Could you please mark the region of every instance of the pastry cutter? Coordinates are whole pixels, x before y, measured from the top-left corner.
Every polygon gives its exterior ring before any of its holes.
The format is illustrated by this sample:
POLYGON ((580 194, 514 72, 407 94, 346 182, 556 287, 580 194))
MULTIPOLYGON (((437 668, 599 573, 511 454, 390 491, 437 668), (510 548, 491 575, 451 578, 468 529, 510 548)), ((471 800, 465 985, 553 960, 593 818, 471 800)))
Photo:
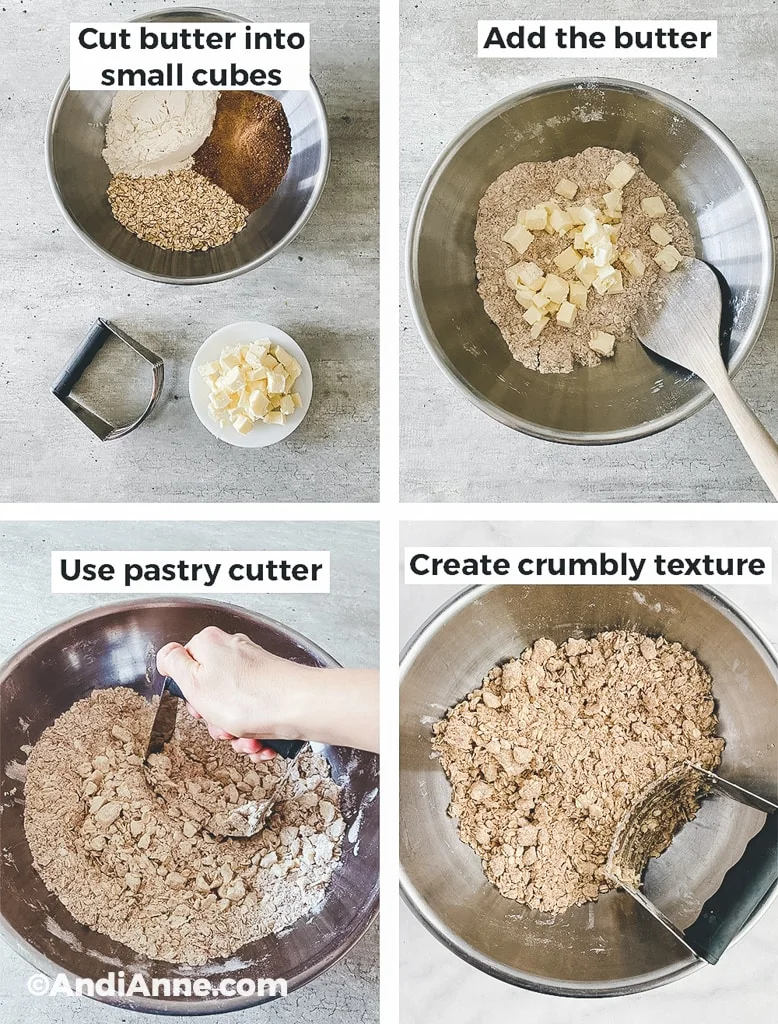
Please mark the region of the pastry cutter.
MULTIPOLYGON (((285 768, 268 794, 262 800, 250 800, 239 806, 229 815, 224 826, 208 830, 227 838, 249 838, 261 830, 292 771, 297 756, 307 741, 277 740, 260 741, 288 761, 285 768)), ((179 702, 186 699, 175 681, 169 677, 162 677, 158 671, 155 663, 149 665, 153 685, 160 678, 159 702, 152 725, 150 736, 144 759, 146 764, 151 754, 161 753, 175 731, 179 702)))
POLYGON ((115 325, 102 318, 97 318, 81 344, 51 387, 51 392, 102 441, 114 440, 127 435, 138 427, 149 415, 160 397, 164 379, 164 367, 162 359, 139 342, 132 338, 115 325), (137 418, 128 424, 118 427, 109 422, 77 400, 71 393, 73 389, 106 342, 112 338, 118 339, 151 366, 153 375, 151 396, 145 408, 137 418))
POLYGON ((761 797, 713 773, 687 762, 647 787, 617 826, 605 869, 606 876, 627 892, 698 958, 714 965, 761 905, 778 880, 778 806, 761 797), (683 809, 688 822, 665 850, 671 834, 662 813, 670 806, 683 809), (723 853, 701 883, 699 866, 713 847, 723 853), (694 876, 694 887, 686 881, 694 876))

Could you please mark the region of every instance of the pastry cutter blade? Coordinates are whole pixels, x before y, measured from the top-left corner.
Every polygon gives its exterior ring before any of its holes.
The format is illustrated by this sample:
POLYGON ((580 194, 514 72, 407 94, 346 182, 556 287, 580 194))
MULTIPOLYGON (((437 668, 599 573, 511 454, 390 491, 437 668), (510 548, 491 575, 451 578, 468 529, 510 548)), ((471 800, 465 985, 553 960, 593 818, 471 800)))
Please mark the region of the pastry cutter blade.
POLYGON ((686 762, 646 788, 618 825, 605 868, 606 876, 629 894, 698 958, 714 965, 764 901, 778 879, 778 806, 762 797, 696 765, 686 762), (721 837, 726 863, 719 865, 693 894, 684 883, 711 844, 711 830, 721 837), (671 801, 686 808, 688 824, 660 857, 656 857, 669 837, 662 829, 662 809, 671 801), (680 840, 680 834, 696 826, 699 834, 688 843, 680 840), (643 871, 646 856, 653 858, 643 871), (694 815, 701 800, 698 818, 694 815))
MULTIPOLYGON (((257 834, 263 827, 294 768, 296 757, 308 742, 293 740, 261 740, 263 744, 287 760, 286 766, 268 794, 262 800, 250 800, 234 809, 227 820, 226 828, 212 831, 226 838, 249 838, 257 834)), ((159 690, 159 702, 153 721, 144 759, 145 764, 151 755, 162 752, 165 746, 172 738, 175 731, 179 702, 186 697, 172 678, 162 677, 157 668, 155 655, 151 653, 147 669, 154 690, 159 690), (162 682, 158 688, 157 679, 162 682)))
POLYGON ((160 397, 164 381, 164 364, 160 357, 106 319, 98 318, 91 327, 85 338, 51 387, 51 393, 102 441, 111 441, 125 436, 138 427, 150 414, 160 397), (152 389, 148 403, 139 416, 131 423, 117 427, 77 400, 71 393, 73 389, 106 342, 113 337, 120 341, 151 366, 152 372, 152 389))

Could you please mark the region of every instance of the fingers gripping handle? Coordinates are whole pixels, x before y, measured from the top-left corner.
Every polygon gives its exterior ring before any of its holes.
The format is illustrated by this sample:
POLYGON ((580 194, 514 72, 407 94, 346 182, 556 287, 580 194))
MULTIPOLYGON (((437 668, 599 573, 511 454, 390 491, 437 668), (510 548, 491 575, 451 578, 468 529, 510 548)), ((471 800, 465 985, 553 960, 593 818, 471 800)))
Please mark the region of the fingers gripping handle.
MULTIPOLYGON (((298 754, 305 744, 305 741, 293 740, 273 740, 260 739, 261 743, 281 756, 287 759, 293 758, 298 754)), ((187 700, 180 688, 173 679, 169 677, 165 677, 164 682, 164 686, 167 691, 179 699, 187 700)))

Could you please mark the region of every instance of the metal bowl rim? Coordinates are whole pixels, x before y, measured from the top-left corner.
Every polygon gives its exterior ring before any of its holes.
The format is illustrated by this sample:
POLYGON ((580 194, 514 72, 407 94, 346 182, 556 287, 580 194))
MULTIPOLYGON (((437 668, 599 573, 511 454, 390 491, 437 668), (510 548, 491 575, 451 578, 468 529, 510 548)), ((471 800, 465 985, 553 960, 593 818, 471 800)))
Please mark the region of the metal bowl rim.
MULTIPOLYGON (((58 207, 73 231, 92 251, 126 272, 153 282, 186 286, 213 283, 234 278, 256 269, 271 259, 294 240, 307 223, 319 202, 327 181, 331 162, 328 121, 323 99, 314 78, 310 76, 310 92, 321 127, 322 162, 312 193, 301 216, 278 242, 263 254, 234 269, 196 276, 174 276, 152 273, 123 260, 99 244, 76 223, 64 203, 53 167, 53 144, 54 128, 62 102, 69 91, 70 77, 68 73, 61 83, 51 103, 45 131, 45 162, 48 181, 58 207)), ((211 8, 189 7, 174 12, 185 20, 186 15, 215 15, 220 21, 247 22, 248 19, 211 8)), ((171 13, 169 9, 161 9, 135 16, 129 21, 154 21, 171 13)))
MULTIPOLYGON (((113 602, 80 612, 33 634, 8 658, 0 665, 0 697, 3 682, 18 663, 66 629, 126 610, 166 607, 212 607, 220 611, 230 611, 281 631, 320 657, 329 667, 340 667, 339 663, 321 647, 297 631, 261 613, 252 611, 231 603, 191 597, 162 597, 150 599, 138 598, 113 602)), ((185 998, 176 999, 168 1005, 156 998, 147 996, 115 997, 94 996, 97 1001, 127 1009, 163 1015, 206 1015, 227 1013, 268 1003, 279 997, 253 996, 217 997, 205 1003, 201 1000, 185 998)), ((75 988, 76 976, 62 969, 18 934, 4 916, 0 913, 0 935, 13 951, 20 955, 37 970, 51 977, 61 974, 66 975, 70 984, 75 988)), ((331 956, 300 973, 288 988, 288 993, 295 991, 330 969, 348 953, 364 935, 377 917, 379 908, 379 895, 377 890, 371 898, 371 906, 363 927, 352 934, 331 956)))
POLYGON ((497 421, 517 431, 539 439, 569 444, 602 445, 626 442, 652 436, 681 422, 707 405, 714 396, 705 385, 697 396, 665 415, 630 428, 608 431, 569 431, 542 426, 506 411, 483 397, 454 366, 439 344, 425 312, 418 284, 418 248, 423 218, 437 180, 465 143, 483 126, 504 111, 527 99, 559 91, 568 91, 575 88, 611 90, 636 94, 655 101, 687 119, 711 138, 755 195, 762 247, 766 255, 765 270, 760 281, 756 308, 741 345, 727 366, 731 378, 739 372, 763 329, 769 309, 774 279, 775 250, 767 205, 756 178, 730 139, 707 117, 679 98, 648 85, 615 78, 596 77, 556 79, 520 91, 503 98, 469 121, 442 151, 426 174, 414 203, 408 223, 405 256, 406 284, 415 325, 430 355, 449 380, 478 408, 497 421))
MULTIPOLYGON (((586 988, 585 983, 555 984, 496 963, 443 924, 417 891, 400 857, 399 870, 400 893, 404 902, 414 915, 442 945, 472 966, 503 982, 542 994, 578 998, 600 998, 636 994, 672 983, 698 970, 704 963, 700 960, 693 960, 669 974, 638 983, 614 985, 601 989, 586 988)), ((432 635, 438 632, 455 614, 469 605, 479 596, 505 584, 474 584, 463 589, 450 597, 423 622, 404 646, 400 658, 400 701, 402 697, 402 685, 412 663, 432 635)), ((778 653, 759 626, 747 614, 714 588, 704 585, 669 584, 668 589, 676 588, 694 591, 710 606, 729 612, 744 638, 758 641, 771 667, 778 687, 778 653)), ((752 928, 778 896, 778 883, 775 883, 731 944, 740 941, 752 928)), ((399 767, 402 774, 402 750, 399 767)))

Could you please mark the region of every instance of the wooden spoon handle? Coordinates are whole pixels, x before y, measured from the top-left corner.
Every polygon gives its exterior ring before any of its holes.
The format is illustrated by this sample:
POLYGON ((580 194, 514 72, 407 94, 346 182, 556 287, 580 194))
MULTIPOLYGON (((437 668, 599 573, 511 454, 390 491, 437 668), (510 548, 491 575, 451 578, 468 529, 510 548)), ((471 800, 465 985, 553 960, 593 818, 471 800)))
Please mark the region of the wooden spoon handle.
POLYGON ((775 498, 778 500, 778 445, 737 392, 728 376, 723 374, 716 376, 715 380, 708 380, 709 385, 714 392, 749 457, 775 498))

